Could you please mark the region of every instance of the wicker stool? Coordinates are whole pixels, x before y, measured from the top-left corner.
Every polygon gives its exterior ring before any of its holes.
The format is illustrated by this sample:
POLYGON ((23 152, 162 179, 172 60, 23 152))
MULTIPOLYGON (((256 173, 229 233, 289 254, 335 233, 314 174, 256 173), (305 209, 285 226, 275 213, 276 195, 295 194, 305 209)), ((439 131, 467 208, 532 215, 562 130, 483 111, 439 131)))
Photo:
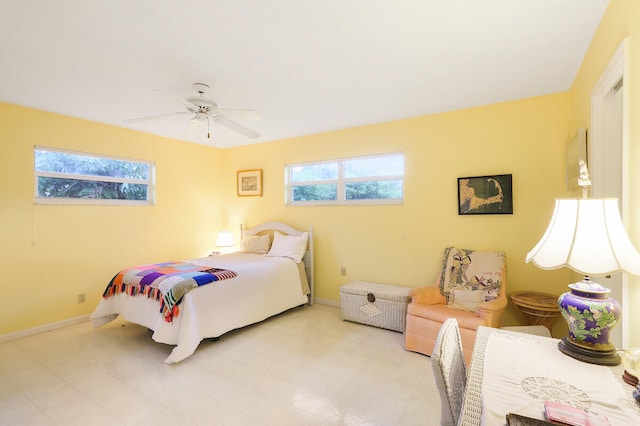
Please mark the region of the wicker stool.
POLYGON ((542 325, 551 330, 552 324, 560 314, 557 302, 558 296, 544 293, 527 291, 515 292, 510 295, 511 300, 524 316, 529 325, 542 325))

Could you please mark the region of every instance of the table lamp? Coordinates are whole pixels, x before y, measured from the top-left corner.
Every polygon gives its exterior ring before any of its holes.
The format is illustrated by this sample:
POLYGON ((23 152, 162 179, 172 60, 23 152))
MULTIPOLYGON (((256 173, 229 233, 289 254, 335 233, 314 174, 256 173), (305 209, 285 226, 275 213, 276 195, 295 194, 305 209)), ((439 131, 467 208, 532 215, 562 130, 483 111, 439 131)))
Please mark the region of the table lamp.
POLYGON ((532 262, 541 269, 553 269, 568 267, 585 276, 583 280, 569 285, 570 291, 563 294, 558 299, 559 309, 569 328, 569 334, 559 342, 559 350, 566 355, 585 362, 603 365, 618 365, 620 360, 615 347, 610 340, 610 331, 620 320, 621 308, 618 302, 608 296, 609 289, 592 281, 590 275, 609 275, 621 271, 640 276, 640 256, 626 234, 619 212, 617 198, 587 198, 587 191, 590 182, 586 166, 581 160, 579 184, 583 190, 583 198, 571 199, 556 199, 554 212, 546 232, 538 243, 526 256, 526 262, 532 262))
MULTIPOLYGON (((215 245, 217 249, 223 249, 229 247, 233 247, 235 243, 232 232, 227 230, 223 230, 218 232, 215 245)), ((222 250, 218 251, 215 251, 210 254, 214 255, 221 254, 222 250)))

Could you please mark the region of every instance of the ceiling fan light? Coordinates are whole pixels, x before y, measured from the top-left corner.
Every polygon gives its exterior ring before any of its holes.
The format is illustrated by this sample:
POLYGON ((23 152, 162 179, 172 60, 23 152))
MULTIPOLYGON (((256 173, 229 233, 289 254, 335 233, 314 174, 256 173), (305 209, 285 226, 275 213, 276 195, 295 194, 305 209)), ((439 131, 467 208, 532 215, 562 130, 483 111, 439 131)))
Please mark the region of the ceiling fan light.
POLYGON ((203 96, 209 88, 208 84, 200 83, 195 83, 191 86, 197 91, 198 95, 184 98, 171 93, 155 90, 156 91, 169 99, 179 103, 185 107, 186 111, 182 111, 168 114, 164 114, 127 120, 124 121, 132 123, 170 116, 177 115, 192 115, 183 133, 184 135, 193 135, 200 127, 205 119, 207 119, 207 138, 210 139, 209 124, 209 118, 212 118, 216 123, 244 136, 253 139, 260 137, 260 133, 226 117, 225 114, 236 115, 243 119, 257 120, 261 119, 260 114, 253 110, 236 108, 219 110, 217 105, 214 101, 203 96))

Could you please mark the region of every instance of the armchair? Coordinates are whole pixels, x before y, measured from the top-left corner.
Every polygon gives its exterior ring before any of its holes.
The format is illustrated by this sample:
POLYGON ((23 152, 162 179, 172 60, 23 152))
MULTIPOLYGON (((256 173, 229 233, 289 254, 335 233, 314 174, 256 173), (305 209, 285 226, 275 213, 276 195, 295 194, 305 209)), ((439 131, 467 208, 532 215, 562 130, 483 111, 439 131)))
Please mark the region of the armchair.
POLYGON ((504 252, 477 251, 447 247, 444 252, 441 273, 435 285, 414 289, 411 294, 412 299, 408 306, 405 337, 405 349, 431 356, 442 324, 449 318, 457 318, 465 358, 468 364, 471 359, 477 327, 481 326, 500 327, 502 314, 507 305, 506 288, 506 256, 504 252))

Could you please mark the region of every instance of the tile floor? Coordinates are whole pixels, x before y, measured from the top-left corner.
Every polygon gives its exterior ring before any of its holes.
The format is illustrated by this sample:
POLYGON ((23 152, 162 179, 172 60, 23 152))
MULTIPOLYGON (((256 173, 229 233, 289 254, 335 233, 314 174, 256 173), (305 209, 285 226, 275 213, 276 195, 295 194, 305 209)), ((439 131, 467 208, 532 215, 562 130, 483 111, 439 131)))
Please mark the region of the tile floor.
POLYGON ((439 425, 440 402, 431 371, 430 358, 403 350, 403 334, 340 320, 340 310, 335 307, 317 304, 294 309, 262 323, 226 334, 216 341, 203 341, 194 355, 179 364, 167 365, 163 362, 173 347, 153 342, 147 329, 119 319, 96 330, 88 322, 0 344, 0 425, 154 425, 439 425))

